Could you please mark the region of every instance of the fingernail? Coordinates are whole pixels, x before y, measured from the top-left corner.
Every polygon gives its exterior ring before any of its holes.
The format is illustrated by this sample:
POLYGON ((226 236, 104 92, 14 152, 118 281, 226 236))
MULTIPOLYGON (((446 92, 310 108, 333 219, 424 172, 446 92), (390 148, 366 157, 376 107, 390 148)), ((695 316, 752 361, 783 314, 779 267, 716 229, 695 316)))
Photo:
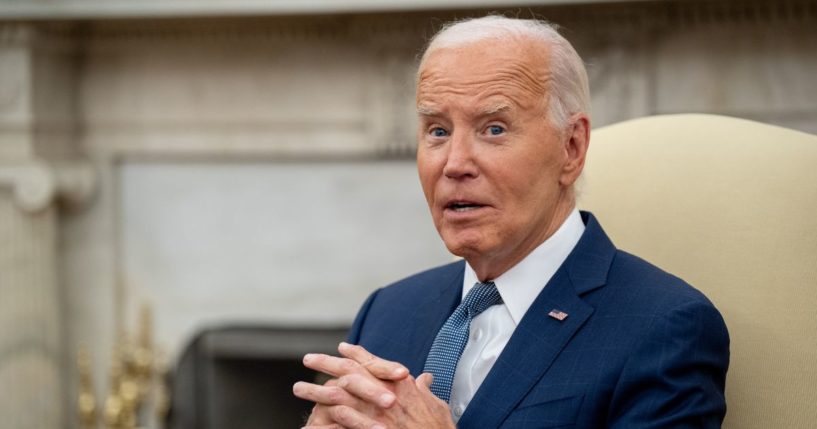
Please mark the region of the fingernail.
POLYGON ((391 406, 395 398, 394 394, 389 393, 385 393, 380 396, 380 402, 381 406, 386 407, 387 407, 391 406))
POLYGON ((305 363, 308 363, 312 361, 314 358, 314 354, 306 354, 303 359, 304 364, 305 363))
POLYGON ((401 377, 407 375, 408 372, 406 368, 402 367, 395 368, 392 372, 395 377, 401 377))
POLYGON ((345 342, 341 342, 340 344, 339 342, 339 348, 346 348, 350 347, 350 344, 349 344, 345 342))

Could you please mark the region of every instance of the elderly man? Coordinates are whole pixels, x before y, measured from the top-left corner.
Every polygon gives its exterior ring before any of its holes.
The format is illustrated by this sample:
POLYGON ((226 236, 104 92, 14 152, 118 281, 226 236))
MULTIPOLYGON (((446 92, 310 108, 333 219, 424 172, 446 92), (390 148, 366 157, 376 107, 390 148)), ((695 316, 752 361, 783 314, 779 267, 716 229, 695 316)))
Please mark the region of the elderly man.
POLYGON ((350 344, 340 344, 341 357, 313 354, 304 357, 305 366, 335 377, 323 386, 301 382, 292 387, 297 396, 317 403, 306 426, 361 428, 718 428, 725 414, 724 385, 728 361, 728 334, 720 314, 702 294, 674 276, 614 247, 593 215, 576 210, 574 185, 582 171, 589 143, 588 84, 582 61, 570 44, 545 22, 491 16, 449 25, 432 39, 420 62, 417 85, 419 177, 437 230, 450 251, 465 259, 415 275, 371 294, 351 327, 350 344))

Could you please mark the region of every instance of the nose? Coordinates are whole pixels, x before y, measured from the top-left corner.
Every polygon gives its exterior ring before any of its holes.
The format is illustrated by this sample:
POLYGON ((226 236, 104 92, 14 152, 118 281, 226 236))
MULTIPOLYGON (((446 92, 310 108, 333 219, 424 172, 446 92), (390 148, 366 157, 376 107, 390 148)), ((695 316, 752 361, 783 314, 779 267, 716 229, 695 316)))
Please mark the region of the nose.
POLYGON ((449 140, 449 145, 446 162, 442 172, 447 178, 456 179, 473 178, 478 176, 478 169, 474 157, 473 139, 465 133, 461 133, 457 136, 456 132, 449 140))

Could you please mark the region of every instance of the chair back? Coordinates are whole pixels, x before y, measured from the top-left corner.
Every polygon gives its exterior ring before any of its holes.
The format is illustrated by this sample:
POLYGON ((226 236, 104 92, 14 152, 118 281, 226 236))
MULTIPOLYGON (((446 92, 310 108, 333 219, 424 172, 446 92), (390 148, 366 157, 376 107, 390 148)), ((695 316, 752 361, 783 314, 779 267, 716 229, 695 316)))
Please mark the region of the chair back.
POLYGON ((617 247, 642 257, 691 283, 713 301, 725 318, 731 336, 731 358, 726 387, 727 411, 725 429, 817 428, 817 136, 746 120, 711 115, 685 114, 643 118, 604 127, 593 132, 583 180, 579 187, 579 207, 594 212, 617 247))

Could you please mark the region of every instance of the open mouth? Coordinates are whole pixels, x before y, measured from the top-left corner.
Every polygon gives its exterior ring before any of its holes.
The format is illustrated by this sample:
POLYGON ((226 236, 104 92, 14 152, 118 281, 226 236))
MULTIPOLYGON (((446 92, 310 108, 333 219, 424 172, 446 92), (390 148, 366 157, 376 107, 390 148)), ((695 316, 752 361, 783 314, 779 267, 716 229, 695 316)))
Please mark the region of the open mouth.
POLYGON ((445 207, 447 210, 451 210, 457 212, 465 212, 475 210, 485 206, 484 205, 476 203, 465 201, 455 201, 447 204, 445 207))

